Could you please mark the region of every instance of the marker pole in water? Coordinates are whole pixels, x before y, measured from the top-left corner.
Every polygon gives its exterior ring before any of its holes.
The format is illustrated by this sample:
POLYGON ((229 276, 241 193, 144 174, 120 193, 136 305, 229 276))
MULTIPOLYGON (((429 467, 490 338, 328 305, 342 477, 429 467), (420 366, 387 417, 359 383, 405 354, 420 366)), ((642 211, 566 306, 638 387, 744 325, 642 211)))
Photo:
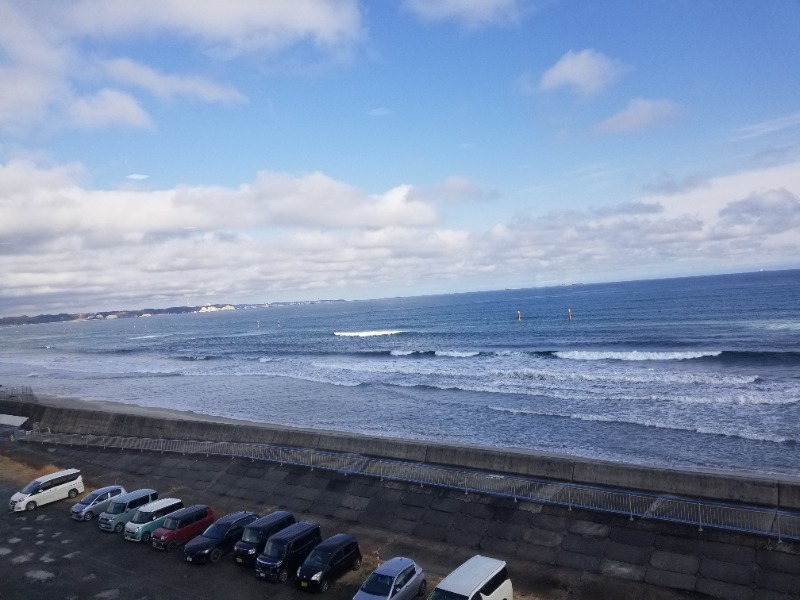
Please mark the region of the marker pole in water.
POLYGON ((572 315, 571 308, 568 308, 568 320, 571 321, 572 319, 572 315))
POLYGON ((518 310, 517 317, 518 317, 518 321, 521 321, 521 311, 518 310))

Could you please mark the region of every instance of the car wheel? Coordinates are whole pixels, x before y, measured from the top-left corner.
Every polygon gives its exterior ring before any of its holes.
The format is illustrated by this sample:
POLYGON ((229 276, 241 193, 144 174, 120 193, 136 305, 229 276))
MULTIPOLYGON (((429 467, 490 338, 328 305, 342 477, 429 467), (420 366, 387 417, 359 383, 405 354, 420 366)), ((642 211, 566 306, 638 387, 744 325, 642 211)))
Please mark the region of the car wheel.
POLYGON ((427 582, 424 578, 420 584, 417 594, 418 598, 424 596, 427 590, 427 582))
POLYGON ((278 581, 281 583, 285 583, 288 579, 288 571, 285 569, 280 569, 278 573, 278 581))
POLYGON ((70 489, 68 493, 68 497, 71 499, 75 498, 76 497, 78 493, 76 489, 70 489))
POLYGON ((114 528, 114 530, 116 533, 120 533, 122 532, 124 528, 124 524, 122 523, 117 523, 114 528))
POLYGON ((222 554, 221 550, 218 548, 214 548, 211 553, 210 552, 209 558, 212 563, 216 563, 220 558, 222 554))
POLYGON ((167 551, 171 552, 175 550, 177 546, 177 541, 173 540, 168 543, 166 547, 167 551))
POLYGON ((352 570, 357 571, 360 569, 362 562, 361 558, 357 558, 354 562, 352 566, 352 570))
POLYGON ((84 514, 83 519, 86 521, 91 521, 94 517, 94 516, 93 512, 89 511, 88 511, 84 514))
POLYGON ((35 509, 37 506, 36 502, 32 501, 31 501, 27 503, 25 508, 26 508, 27 511, 31 511, 35 509))
POLYGON ((142 535, 141 540, 141 541, 148 544, 151 538, 151 534, 150 532, 146 532, 142 535))
POLYGON ((328 589, 329 587, 329 583, 327 579, 322 579, 319 584, 319 590, 321 593, 325 593, 328 589))

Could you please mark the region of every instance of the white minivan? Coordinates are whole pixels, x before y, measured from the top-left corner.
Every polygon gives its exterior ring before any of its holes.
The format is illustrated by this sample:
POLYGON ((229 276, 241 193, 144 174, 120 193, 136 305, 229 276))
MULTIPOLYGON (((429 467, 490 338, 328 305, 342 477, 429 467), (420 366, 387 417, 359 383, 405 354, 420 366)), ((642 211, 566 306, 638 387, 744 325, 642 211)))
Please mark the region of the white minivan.
POLYGON ((477 555, 468 560, 452 572, 438 584, 429 596, 427 600, 513 600, 513 588, 507 570, 505 562, 494 558, 477 555))
POLYGON ((67 498, 75 498, 79 493, 83 493, 84 487, 80 469, 67 469, 58 472, 42 476, 32 481, 19 492, 15 493, 11 498, 9 504, 10 510, 14 511, 33 510, 38 506, 67 498))

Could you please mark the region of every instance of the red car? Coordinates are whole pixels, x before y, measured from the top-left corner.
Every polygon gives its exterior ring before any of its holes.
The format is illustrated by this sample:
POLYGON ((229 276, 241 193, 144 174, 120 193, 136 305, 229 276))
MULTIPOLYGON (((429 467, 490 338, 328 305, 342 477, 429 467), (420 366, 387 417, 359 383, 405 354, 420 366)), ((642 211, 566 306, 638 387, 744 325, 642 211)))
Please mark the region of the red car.
POLYGON ((151 542, 152 547, 156 549, 171 551, 202 533, 215 519, 212 509, 205 505, 196 505, 179 510, 167 517, 162 525, 152 533, 151 542))

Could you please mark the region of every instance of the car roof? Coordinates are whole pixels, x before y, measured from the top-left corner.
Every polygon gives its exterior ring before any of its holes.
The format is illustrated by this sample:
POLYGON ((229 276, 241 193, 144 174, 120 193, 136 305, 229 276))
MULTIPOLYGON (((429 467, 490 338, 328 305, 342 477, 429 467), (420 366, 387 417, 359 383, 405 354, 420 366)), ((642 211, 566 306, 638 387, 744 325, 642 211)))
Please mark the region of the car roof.
POLYGON ((238 511, 236 512, 230 513, 218 519, 215 523, 222 524, 231 524, 236 522, 244 518, 251 517, 259 518, 256 513, 249 511, 238 511))
POLYGON ((121 501, 125 501, 137 498, 141 496, 146 494, 155 493, 155 490, 146 488, 132 491, 122 495, 117 496, 112 499, 116 502, 121 501))
POLYGON ((315 529, 319 529, 320 525, 316 523, 307 521, 300 521, 274 534, 270 538, 270 540, 276 540, 284 541, 293 539, 296 537, 304 534, 315 529))
POLYGON ((452 572, 441 582, 435 587, 448 591, 467 596, 471 595, 485 580, 505 566, 503 561, 479 555, 475 555, 452 572))
POLYGON ((205 505, 194 505, 180 509, 169 516, 176 518, 181 518, 190 514, 203 510, 210 510, 209 506, 205 505))
POLYGON ((355 537, 350 534, 339 533, 341 534, 336 534, 322 541, 314 550, 329 550, 337 548, 343 544, 353 542, 355 542, 355 537))
POLYGON ((411 565, 415 564, 412 559, 404 557, 394 557, 377 567, 374 572, 382 575, 386 575, 394 577, 411 565))
POLYGON ((89 494, 100 494, 117 489, 123 490, 125 488, 121 485, 111 485, 92 490, 89 494))
POLYGON ((283 520, 287 518, 292 517, 292 513, 285 511, 277 511, 264 516, 263 516, 252 522, 247 526, 254 529, 265 527, 273 524, 278 521, 283 520))
POLYGON ((174 503, 181 502, 181 500, 176 498, 162 498, 151 502, 147 504, 140 508, 140 510, 155 510, 174 503))
POLYGON ((75 474, 80 474, 80 469, 70 468, 72 469, 67 469, 45 475, 39 477, 34 480, 42 483, 58 477, 70 475, 75 474))

